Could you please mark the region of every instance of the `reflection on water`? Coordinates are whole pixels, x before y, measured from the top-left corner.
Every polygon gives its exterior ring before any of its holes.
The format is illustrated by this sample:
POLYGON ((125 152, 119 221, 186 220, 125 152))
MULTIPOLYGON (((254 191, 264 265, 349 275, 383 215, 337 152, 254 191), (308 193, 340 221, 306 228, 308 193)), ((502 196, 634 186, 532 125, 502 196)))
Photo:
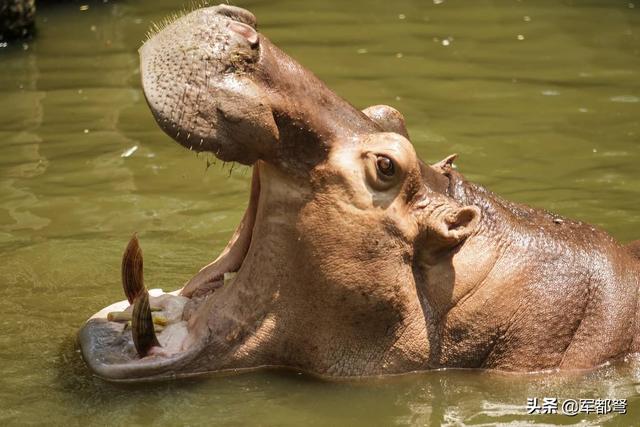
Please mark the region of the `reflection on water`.
MULTIPOLYGON (((404 425, 538 423, 638 424, 640 420, 640 362, 622 362, 585 375, 514 375, 467 371, 432 372, 379 380, 325 383, 295 373, 267 372, 138 386, 110 385, 88 374, 75 347, 74 332, 93 311, 121 297, 118 283, 120 254, 131 232, 138 230, 144 242, 147 280, 152 287, 176 288, 220 250, 240 217, 247 200, 248 169, 217 164, 207 169, 207 156, 198 157, 170 142, 156 127, 140 92, 137 50, 150 24, 184 5, 179 1, 95 1, 82 11, 78 3, 41 5, 37 40, 0 49, 0 242, 2 298, 0 302, 0 421, 14 423, 112 423, 123 424, 404 425), (629 415, 560 417, 525 414, 526 397, 629 398, 629 415), (120 155, 135 146, 140 147, 128 157, 120 155)), ((640 174, 638 170, 640 123, 640 67, 639 4, 627 1, 431 1, 357 2, 238 1, 257 14, 262 31, 358 107, 385 102, 404 112, 417 152, 431 162, 458 151, 462 172, 505 196, 603 226, 621 240, 640 239, 640 174)))

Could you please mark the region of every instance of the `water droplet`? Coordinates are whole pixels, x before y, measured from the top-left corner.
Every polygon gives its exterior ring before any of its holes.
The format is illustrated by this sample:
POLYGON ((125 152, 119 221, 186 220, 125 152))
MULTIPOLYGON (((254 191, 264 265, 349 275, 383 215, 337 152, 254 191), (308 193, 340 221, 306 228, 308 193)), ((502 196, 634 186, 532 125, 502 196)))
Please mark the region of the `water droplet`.
POLYGON ((399 52, 399 53, 396 54, 396 58, 402 58, 403 56, 403 54, 399 52))
POLYGON ((518 36, 517 34, 517 38, 520 42, 521 41, 525 39, 524 35, 520 34, 518 36))
POLYGON ((450 45, 450 41, 449 39, 446 39, 442 40, 442 45, 444 46, 448 46, 450 45))
POLYGON ((619 96, 614 96, 609 99, 613 102, 626 103, 635 103, 640 102, 640 98, 637 97, 632 95, 621 95, 619 96))
POLYGON ((83 133, 84 132, 86 134, 90 133, 89 132, 89 129, 84 129, 83 133))
POLYGON ((524 16, 523 19, 526 22, 530 22, 531 20, 530 16, 524 16))
POLYGON ((582 113, 585 113, 589 111, 587 108, 581 107, 582 108, 578 108, 578 111, 582 113))
POLYGON ((363 48, 359 49, 357 51, 358 54, 366 54, 368 52, 367 49, 363 48))
POLYGON ((593 153, 597 153, 597 149, 595 147, 592 151, 593 153))
POLYGON ((81 5, 79 8, 80 11, 87 11, 89 9, 89 5, 88 5, 84 4, 86 5, 81 5))
POLYGON ((398 17, 398 19, 403 20, 407 17, 406 16, 405 14, 399 14, 398 17))
POLYGON ((138 150, 138 146, 136 145, 135 145, 124 151, 121 155, 121 157, 126 158, 130 157, 134 152, 138 150))
POLYGON ((541 93, 542 95, 547 96, 557 96, 561 93, 560 92, 553 90, 543 90, 541 93))
POLYGON ((437 5, 444 3, 444 0, 433 0, 433 2, 436 6, 437 5))

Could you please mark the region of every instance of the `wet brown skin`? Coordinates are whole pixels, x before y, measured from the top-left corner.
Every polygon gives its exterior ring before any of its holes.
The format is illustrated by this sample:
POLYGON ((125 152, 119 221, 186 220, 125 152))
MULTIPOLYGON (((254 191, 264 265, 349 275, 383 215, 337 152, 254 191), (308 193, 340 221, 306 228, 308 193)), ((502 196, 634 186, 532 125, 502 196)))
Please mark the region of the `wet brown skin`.
POLYGON ((98 314, 80 331, 80 342, 87 365, 99 375, 112 380, 139 380, 269 366, 290 367, 326 377, 357 377, 400 373, 446 367, 485 368, 515 371, 591 368, 638 350, 636 327, 640 265, 635 254, 595 227, 505 201, 452 169, 453 156, 429 167, 416 157, 399 111, 380 105, 359 112, 255 30, 255 18, 247 11, 227 6, 197 10, 169 25, 141 48, 142 85, 155 119, 170 136, 192 150, 212 152, 222 159, 254 166, 250 202, 242 222, 222 255, 195 275, 176 296, 151 297, 151 305, 179 301, 184 307, 175 343, 160 332, 160 347, 134 352, 130 333, 98 314), (223 282, 226 272, 238 272, 233 281, 223 282))

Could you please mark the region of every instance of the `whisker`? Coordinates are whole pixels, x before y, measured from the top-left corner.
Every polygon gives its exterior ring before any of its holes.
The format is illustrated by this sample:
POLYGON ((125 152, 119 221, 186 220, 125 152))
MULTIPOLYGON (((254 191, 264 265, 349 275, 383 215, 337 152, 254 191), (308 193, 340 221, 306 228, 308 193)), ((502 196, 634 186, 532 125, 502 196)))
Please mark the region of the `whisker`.
MULTIPOLYGON (((193 0, 184 5, 182 9, 167 16, 162 18, 158 21, 152 22, 149 29, 146 33, 146 41, 147 41, 177 20, 186 15, 196 10, 210 6, 210 0, 193 0)), ((229 4, 228 0, 227 0, 227 4, 229 4)))

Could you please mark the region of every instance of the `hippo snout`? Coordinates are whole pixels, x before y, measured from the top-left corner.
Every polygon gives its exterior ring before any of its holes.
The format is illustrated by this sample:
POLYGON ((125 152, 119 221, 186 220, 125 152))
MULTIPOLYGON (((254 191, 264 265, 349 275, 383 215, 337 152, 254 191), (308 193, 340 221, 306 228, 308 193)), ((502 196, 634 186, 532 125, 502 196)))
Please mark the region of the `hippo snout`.
POLYGON ((249 12, 239 8, 224 6, 217 6, 197 10, 172 22, 148 40, 139 50, 144 94, 154 117, 164 132, 190 150, 212 152, 225 161, 237 161, 244 164, 252 164, 261 156, 263 151, 277 140, 278 132, 263 89, 252 79, 261 55, 260 36, 257 32, 255 17, 249 12))

